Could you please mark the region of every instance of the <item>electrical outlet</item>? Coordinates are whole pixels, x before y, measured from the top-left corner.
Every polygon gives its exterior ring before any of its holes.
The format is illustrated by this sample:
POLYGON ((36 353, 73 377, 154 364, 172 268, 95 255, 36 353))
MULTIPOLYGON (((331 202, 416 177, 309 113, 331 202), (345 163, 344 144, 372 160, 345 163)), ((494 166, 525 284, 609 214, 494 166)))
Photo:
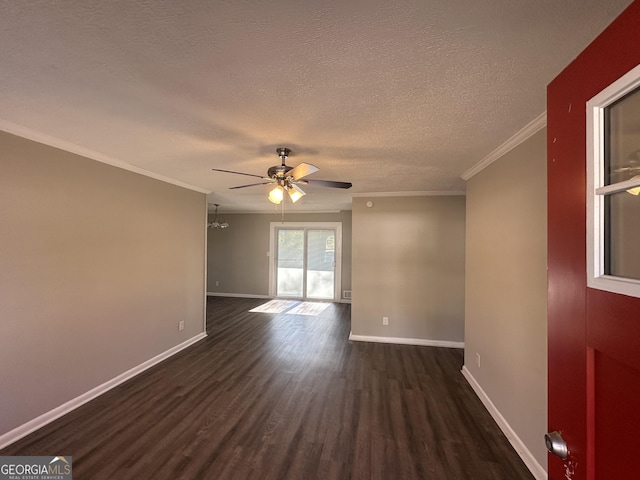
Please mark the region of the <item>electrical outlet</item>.
POLYGON ((385 316, 385 317, 382 318, 382 321, 383 325, 388 325, 389 323, 389 318, 385 316))
POLYGON ((219 281, 216 281, 215 284, 216 287, 219 286, 219 281))
POLYGON ((184 321, 180 321, 178 326, 178 330, 181 331, 185 330, 184 329, 184 321))
POLYGON ((479 369, 481 365, 481 358, 479 353, 476 353, 476 364, 479 369))

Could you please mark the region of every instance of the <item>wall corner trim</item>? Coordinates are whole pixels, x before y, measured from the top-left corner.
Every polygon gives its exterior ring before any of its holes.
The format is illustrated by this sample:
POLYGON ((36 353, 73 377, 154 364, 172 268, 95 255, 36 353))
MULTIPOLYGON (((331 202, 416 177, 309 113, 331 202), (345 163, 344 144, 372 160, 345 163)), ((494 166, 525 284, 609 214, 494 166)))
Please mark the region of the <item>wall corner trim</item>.
POLYGON ((371 336, 355 335, 350 332, 349 339, 351 341, 355 341, 379 343, 422 346, 450 348, 464 348, 464 342, 445 341, 439 340, 420 339, 399 337, 387 337, 371 336))
POLYGON ((489 166, 510 151, 525 141, 547 125, 547 115, 546 110, 500 146, 494 150, 468 170, 461 175, 462 180, 468 181, 472 177, 489 166))
POLYGON ((466 196, 466 191, 456 191, 458 190, 448 191, 443 190, 441 191, 417 191, 395 192, 364 192, 351 194, 351 198, 358 198, 367 197, 372 198, 395 197, 412 197, 435 196, 466 196))
POLYGON ((516 451, 532 474, 536 480, 548 480, 548 475, 543 466, 539 463, 499 411, 466 366, 463 366, 461 372, 483 404, 489 412, 516 451))
POLYGON ((71 400, 0 436, 0 450, 13 443, 94 399, 148 369, 208 336, 203 332, 179 344, 98 386, 71 400))

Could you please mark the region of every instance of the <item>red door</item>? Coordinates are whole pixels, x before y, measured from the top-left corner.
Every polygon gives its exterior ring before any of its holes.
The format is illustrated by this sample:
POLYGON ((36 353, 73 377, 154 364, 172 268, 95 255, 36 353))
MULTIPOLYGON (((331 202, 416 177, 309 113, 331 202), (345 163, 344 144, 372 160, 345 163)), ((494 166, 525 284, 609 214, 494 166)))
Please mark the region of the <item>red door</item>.
MULTIPOLYGON (((549 456, 549 479, 608 480, 640 478, 640 299, 628 296, 587 288, 586 257, 586 102, 640 63, 640 0, 636 0, 583 52, 548 86, 548 277, 549 431, 559 431, 567 444, 569 456, 564 460, 554 455, 549 456)), ((640 223, 640 203, 637 217, 640 223)))

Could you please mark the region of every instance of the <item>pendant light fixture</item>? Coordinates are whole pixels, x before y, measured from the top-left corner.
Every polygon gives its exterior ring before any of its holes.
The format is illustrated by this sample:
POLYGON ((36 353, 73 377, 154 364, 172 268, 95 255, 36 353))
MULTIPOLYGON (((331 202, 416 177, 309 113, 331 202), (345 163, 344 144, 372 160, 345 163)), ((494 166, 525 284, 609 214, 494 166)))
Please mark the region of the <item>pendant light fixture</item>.
POLYGON ((221 218, 218 217, 218 209, 219 205, 214 203, 215 207, 215 211, 214 218, 212 222, 208 223, 207 227, 210 228, 228 228, 229 224, 221 218))

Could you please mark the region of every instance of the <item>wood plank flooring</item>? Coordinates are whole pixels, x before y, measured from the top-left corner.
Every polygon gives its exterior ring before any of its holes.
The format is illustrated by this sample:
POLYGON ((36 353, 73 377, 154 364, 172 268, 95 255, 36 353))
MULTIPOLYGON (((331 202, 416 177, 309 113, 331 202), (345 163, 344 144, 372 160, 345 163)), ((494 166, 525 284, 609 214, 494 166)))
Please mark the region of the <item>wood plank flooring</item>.
POLYGON ((75 480, 180 479, 377 479, 512 480, 533 478, 461 375, 462 350, 349 342, 350 304, 333 304, 318 317, 247 312, 265 300, 211 297, 207 307, 208 338, 1 451, 0 455, 72 455, 75 480))

